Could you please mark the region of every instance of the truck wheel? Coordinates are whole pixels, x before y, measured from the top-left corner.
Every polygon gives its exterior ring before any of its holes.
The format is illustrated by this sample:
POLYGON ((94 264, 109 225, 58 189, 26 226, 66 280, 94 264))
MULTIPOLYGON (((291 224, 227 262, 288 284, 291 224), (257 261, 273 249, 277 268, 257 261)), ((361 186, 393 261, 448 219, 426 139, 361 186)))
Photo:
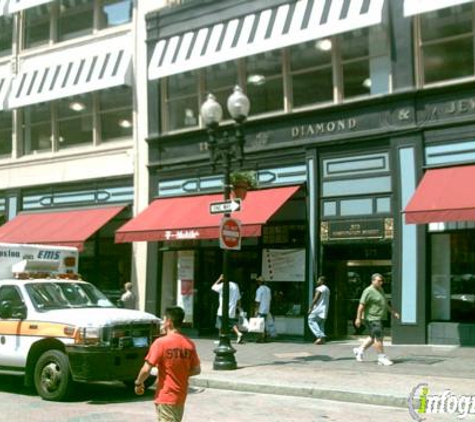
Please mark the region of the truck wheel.
POLYGON ((64 353, 58 350, 50 350, 43 353, 38 360, 35 367, 34 376, 34 381, 35 387, 38 393, 43 399, 51 401, 61 401, 68 397, 72 390, 73 383, 69 367, 69 359, 64 353))

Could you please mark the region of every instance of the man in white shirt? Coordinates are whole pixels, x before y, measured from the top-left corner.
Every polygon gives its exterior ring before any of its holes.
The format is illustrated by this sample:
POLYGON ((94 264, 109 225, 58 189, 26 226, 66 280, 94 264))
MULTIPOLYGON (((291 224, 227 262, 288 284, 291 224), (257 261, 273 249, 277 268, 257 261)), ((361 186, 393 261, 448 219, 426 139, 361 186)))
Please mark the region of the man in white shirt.
MULTIPOLYGON (((229 329, 234 331, 237 336, 237 344, 242 343, 242 339, 243 335, 239 330, 238 325, 238 319, 236 313, 237 307, 240 306, 240 302, 241 296, 240 292, 239 287, 235 282, 229 280, 229 306, 228 311, 229 329)), ((222 329, 222 316, 223 294, 223 285, 224 277, 222 273, 213 285, 211 289, 219 294, 219 305, 218 309, 217 314, 219 325, 222 329)))
MULTIPOLYGON (((257 281, 258 287, 256 291, 255 302, 255 315, 264 318, 267 324, 267 319, 270 312, 271 299, 272 295, 271 290, 265 283, 264 277, 260 276, 255 279, 257 281)), ((257 341, 260 342, 265 342, 265 340, 267 335, 266 328, 257 341)))
POLYGON ((317 280, 316 284, 315 295, 309 308, 308 323, 310 329, 316 337, 315 345, 324 344, 326 336, 324 332, 324 327, 328 314, 330 292, 329 288, 325 284, 327 279, 323 276, 320 276, 317 280))
POLYGON ((136 297, 132 289, 134 285, 130 282, 126 282, 124 286, 125 291, 122 295, 120 299, 123 307, 129 309, 135 309, 136 307, 136 297))

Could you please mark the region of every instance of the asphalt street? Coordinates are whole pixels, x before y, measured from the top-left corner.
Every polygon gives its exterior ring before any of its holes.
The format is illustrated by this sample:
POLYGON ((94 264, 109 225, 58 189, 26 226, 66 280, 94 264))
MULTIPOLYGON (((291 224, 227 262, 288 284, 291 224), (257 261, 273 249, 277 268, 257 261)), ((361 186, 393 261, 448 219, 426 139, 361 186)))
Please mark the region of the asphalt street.
MULTIPOLYGON (((350 403, 344 403, 308 398, 251 393, 191 387, 183 422, 242 422, 250 420, 258 422, 369 421, 408 421, 408 412, 402 409, 350 403)), ((31 391, 25 390, 18 378, 2 377, 0 391, 1 412, 0 421, 11 422, 21 421, 34 422, 127 422, 135 420, 143 422, 156 420, 154 407, 152 403, 154 389, 149 389, 144 397, 131 396, 120 384, 106 384, 82 386, 71 401, 63 403, 48 402, 43 400, 31 391)))

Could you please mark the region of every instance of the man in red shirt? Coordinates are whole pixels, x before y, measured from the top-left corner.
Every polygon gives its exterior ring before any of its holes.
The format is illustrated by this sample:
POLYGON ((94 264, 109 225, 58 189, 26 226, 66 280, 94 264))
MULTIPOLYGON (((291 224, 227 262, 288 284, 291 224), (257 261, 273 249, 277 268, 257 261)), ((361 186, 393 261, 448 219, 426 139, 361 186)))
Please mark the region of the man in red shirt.
POLYGON ((183 416, 188 387, 188 378, 201 373, 200 362, 194 343, 179 332, 185 315, 183 309, 179 307, 170 307, 165 310, 165 317, 163 322, 166 335, 155 340, 151 346, 144 363, 135 382, 135 391, 139 396, 145 392, 144 382, 148 377, 153 367, 158 367, 158 376, 157 387, 154 400, 157 410, 158 422, 180 422, 183 416))

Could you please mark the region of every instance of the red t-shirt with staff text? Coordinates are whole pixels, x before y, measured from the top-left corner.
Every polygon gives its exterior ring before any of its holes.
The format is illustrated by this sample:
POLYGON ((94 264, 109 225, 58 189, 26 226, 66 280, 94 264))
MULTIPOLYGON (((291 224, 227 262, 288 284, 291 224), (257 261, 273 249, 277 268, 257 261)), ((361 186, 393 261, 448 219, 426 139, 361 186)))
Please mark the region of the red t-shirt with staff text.
POLYGON ((190 339, 179 333, 170 333, 165 336, 157 339, 153 342, 145 359, 149 364, 158 368, 158 377, 157 386, 154 403, 178 405, 184 404, 187 395, 189 374, 191 369, 200 365, 200 361, 196 351, 195 345, 190 339))

